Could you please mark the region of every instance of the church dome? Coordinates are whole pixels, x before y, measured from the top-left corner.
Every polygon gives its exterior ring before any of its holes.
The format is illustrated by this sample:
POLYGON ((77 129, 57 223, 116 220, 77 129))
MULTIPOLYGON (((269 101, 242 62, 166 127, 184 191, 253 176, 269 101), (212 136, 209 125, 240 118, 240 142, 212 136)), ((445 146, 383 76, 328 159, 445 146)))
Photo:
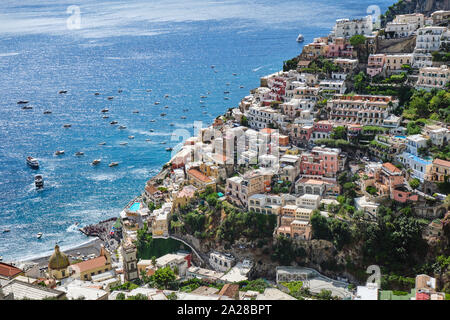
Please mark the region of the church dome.
POLYGON ((57 244, 55 247, 55 251, 52 255, 49 260, 48 267, 53 270, 58 270, 67 268, 70 264, 68 256, 59 250, 59 246, 57 244))

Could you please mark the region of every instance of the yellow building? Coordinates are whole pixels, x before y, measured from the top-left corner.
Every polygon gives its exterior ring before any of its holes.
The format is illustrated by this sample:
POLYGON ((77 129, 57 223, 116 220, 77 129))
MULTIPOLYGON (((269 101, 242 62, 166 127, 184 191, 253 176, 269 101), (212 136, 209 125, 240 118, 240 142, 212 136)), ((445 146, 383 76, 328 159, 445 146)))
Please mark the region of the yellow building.
POLYGON ((448 178, 450 175, 450 161, 435 158, 433 162, 432 166, 430 166, 428 170, 429 170, 427 175, 429 180, 439 182, 445 182, 448 178))
POLYGON ((91 280, 92 276, 106 272, 112 269, 110 253, 102 246, 100 251, 100 255, 98 257, 81 262, 71 265, 69 269, 74 277, 78 278, 85 281, 91 280))
POLYGON ((59 280, 67 277, 70 275, 67 269, 68 268, 70 264, 68 256, 65 253, 61 252, 58 245, 55 245, 55 250, 51 257, 50 258, 48 264, 48 269, 49 277, 55 279, 59 280))
POLYGON ((403 65, 412 65, 412 61, 413 57, 412 54, 394 54, 392 55, 386 55, 385 60, 385 66, 388 73, 391 73, 397 71, 401 71, 403 65))
POLYGON ((196 169, 190 169, 187 173, 189 179, 189 183, 190 183, 199 189, 203 190, 207 187, 209 186, 213 188, 214 191, 216 188, 216 184, 214 180, 209 177, 198 170, 196 169))

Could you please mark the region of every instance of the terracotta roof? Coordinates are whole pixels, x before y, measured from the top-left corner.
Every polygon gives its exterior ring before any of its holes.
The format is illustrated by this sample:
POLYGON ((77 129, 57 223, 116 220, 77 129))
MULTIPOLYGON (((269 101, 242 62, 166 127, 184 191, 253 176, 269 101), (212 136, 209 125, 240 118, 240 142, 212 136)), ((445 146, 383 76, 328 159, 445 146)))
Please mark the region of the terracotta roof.
POLYGON ((0 261, 0 276, 3 276, 8 278, 12 278, 18 275, 23 272, 22 270, 11 265, 5 263, 1 263, 0 261))
POLYGON ((199 171, 195 169, 190 169, 188 172, 188 174, 201 181, 205 183, 209 183, 213 181, 210 178, 199 171))
POLYGON ((401 172, 402 171, 391 163, 387 162, 388 163, 383 163, 383 167, 390 171, 390 172, 397 173, 401 172))
POLYGON ((148 193, 151 194, 157 193, 159 191, 155 186, 151 184, 147 184, 145 188, 148 193))
POLYGON ((433 164, 439 165, 441 166, 450 167, 450 161, 448 161, 436 158, 435 160, 434 158, 433 164))
POLYGON ((80 273, 101 267, 105 266, 106 264, 106 260, 105 256, 100 256, 95 258, 72 265, 73 267, 78 269, 80 273))
POLYGON ((239 291, 239 286, 238 284, 234 284, 226 283, 222 288, 219 293, 219 295, 222 295, 227 296, 231 298, 235 298, 236 295, 239 291))

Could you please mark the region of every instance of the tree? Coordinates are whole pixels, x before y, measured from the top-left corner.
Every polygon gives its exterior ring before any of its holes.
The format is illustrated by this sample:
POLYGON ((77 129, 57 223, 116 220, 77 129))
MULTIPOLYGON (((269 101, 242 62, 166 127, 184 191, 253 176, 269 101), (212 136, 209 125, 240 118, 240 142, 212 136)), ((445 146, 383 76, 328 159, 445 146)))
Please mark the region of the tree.
POLYGON ((410 184, 411 188, 416 189, 420 186, 420 180, 419 180, 416 178, 413 179, 409 181, 409 186, 410 184))
POLYGON ((151 261, 152 266, 155 267, 156 267, 156 262, 157 264, 156 260, 156 256, 152 256, 151 261))
POLYGON ((241 125, 247 127, 248 125, 248 120, 246 116, 242 116, 240 123, 241 125))
POLYGON ((171 282, 175 281, 176 277, 175 273, 173 271, 170 267, 164 267, 166 268, 161 268, 155 271, 155 273, 152 277, 153 280, 158 287, 167 288, 167 287, 171 282))
POLYGON ((339 126, 334 128, 331 134, 331 138, 334 139, 347 139, 347 130, 345 126, 339 126))
POLYGON ((332 238, 327 219, 321 215, 318 211, 319 210, 315 210, 312 215, 310 221, 311 221, 312 233, 313 238, 317 239, 332 240, 332 238))
POLYGON ((349 40, 351 45, 354 47, 361 46, 359 45, 365 44, 366 40, 366 37, 363 35, 353 35, 349 40))
POLYGON ((124 293, 121 292, 117 294, 116 299, 117 300, 125 300, 125 298, 126 298, 124 293))

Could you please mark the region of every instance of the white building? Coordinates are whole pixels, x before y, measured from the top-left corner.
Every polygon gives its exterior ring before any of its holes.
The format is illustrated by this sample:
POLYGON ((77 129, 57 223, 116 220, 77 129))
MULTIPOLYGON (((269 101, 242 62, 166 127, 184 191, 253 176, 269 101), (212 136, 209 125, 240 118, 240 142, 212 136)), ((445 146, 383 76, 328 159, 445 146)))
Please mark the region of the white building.
POLYGON ((232 268, 235 262, 235 258, 232 255, 224 253, 215 252, 211 252, 210 254, 209 261, 210 265, 212 266, 214 270, 222 272, 225 272, 232 268))
POLYGON ((440 67, 428 67, 420 68, 418 80, 416 84, 416 88, 419 89, 431 90, 432 89, 444 89, 449 81, 450 79, 450 70, 447 65, 443 65, 440 67))
POLYGON ((320 204, 321 198, 321 196, 316 194, 317 195, 311 194, 304 194, 296 199, 296 205, 299 207, 313 210, 318 208, 320 204))
POLYGON ((360 19, 351 20, 347 19, 340 19, 336 20, 336 23, 331 34, 335 39, 340 37, 345 38, 349 38, 355 35, 371 35, 373 30, 372 16, 367 16, 360 19))
POLYGON ((379 204, 374 202, 368 201, 364 195, 363 197, 357 198, 354 199, 355 205, 356 210, 360 210, 362 211, 370 217, 375 219, 379 205, 379 204))

